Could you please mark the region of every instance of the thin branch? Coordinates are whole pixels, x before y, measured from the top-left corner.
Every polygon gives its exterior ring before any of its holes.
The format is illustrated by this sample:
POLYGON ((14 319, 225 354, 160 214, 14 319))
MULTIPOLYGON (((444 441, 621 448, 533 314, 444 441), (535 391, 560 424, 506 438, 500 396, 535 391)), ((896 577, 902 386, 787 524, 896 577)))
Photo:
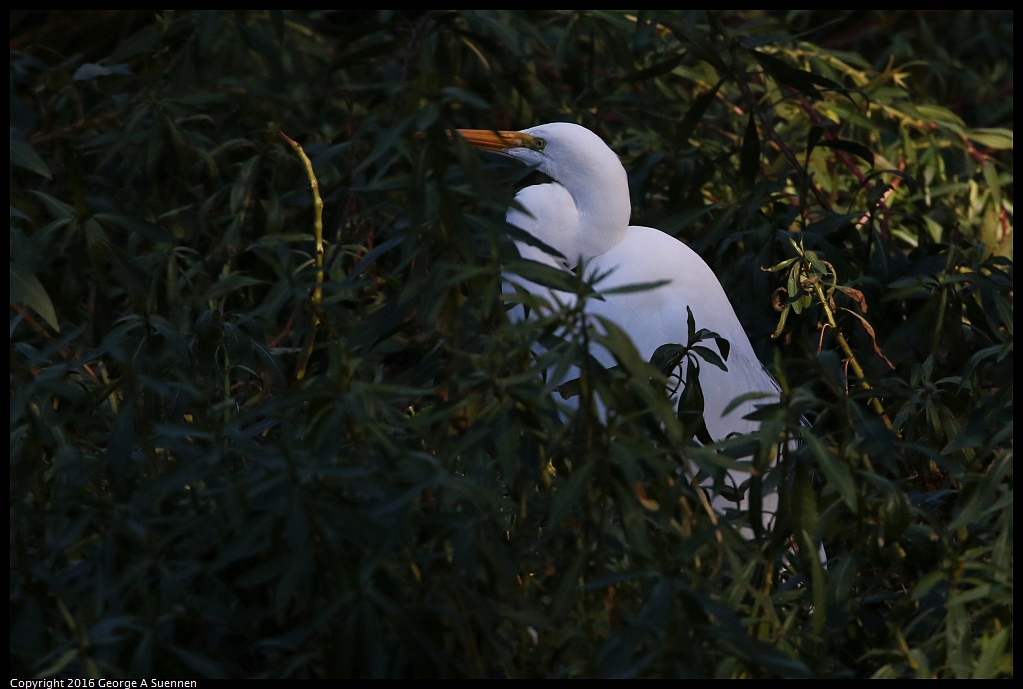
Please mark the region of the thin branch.
POLYGON ((303 162, 313 195, 314 207, 314 230, 315 246, 316 286, 312 295, 311 302, 313 313, 313 322, 309 338, 296 375, 296 380, 303 380, 307 365, 312 353, 317 326, 320 324, 319 307, 322 301, 324 274, 323 216, 323 202, 320 194, 318 182, 311 162, 301 146, 282 132, 280 136, 289 143, 299 156, 303 162))

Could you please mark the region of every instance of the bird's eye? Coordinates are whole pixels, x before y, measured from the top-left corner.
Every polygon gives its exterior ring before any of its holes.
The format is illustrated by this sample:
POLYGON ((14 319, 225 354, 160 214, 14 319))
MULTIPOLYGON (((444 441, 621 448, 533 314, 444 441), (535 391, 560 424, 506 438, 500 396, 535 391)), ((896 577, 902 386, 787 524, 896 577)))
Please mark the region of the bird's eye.
POLYGON ((543 151, 546 146, 546 141, 541 138, 534 138, 533 144, 535 149, 538 151, 543 151))

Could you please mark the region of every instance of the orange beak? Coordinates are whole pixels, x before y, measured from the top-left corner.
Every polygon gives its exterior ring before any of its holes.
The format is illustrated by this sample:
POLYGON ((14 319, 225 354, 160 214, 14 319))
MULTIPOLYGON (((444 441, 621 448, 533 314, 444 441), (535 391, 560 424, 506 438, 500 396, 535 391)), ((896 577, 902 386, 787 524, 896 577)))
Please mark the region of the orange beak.
POLYGON ((512 148, 529 147, 533 137, 516 131, 503 131, 460 129, 457 131, 462 138, 475 147, 485 150, 499 152, 504 152, 512 148))

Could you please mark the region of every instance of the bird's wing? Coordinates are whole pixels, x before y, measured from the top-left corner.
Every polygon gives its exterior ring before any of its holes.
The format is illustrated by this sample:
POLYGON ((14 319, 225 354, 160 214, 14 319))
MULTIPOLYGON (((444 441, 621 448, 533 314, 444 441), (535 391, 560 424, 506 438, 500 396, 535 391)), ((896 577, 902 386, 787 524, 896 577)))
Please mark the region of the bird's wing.
MULTIPOLYGON (((526 187, 517 193, 514 204, 507 212, 505 220, 561 253, 564 258, 551 256, 564 267, 575 265, 579 257, 577 238, 579 234, 579 214, 572 196, 563 186, 557 183, 549 183, 526 187)), ((539 247, 518 240, 520 255, 524 258, 546 262, 549 255, 539 247)))
MULTIPOLYGON (((692 310, 696 327, 711 330, 729 341, 730 351, 726 364, 727 372, 707 363, 701 364, 701 382, 705 396, 705 419, 711 436, 720 441, 731 433, 757 430, 759 423, 742 419, 759 405, 777 400, 778 384, 760 363, 719 281, 701 257, 684 244, 655 228, 630 227, 625 240, 613 249, 589 261, 587 274, 608 275, 596 285, 598 292, 628 285, 666 281, 662 286, 646 290, 605 296, 604 300, 589 300, 586 312, 610 319, 631 335, 641 356, 648 361, 662 344, 688 344, 687 307, 692 310), (745 402, 725 416, 724 409, 737 397, 748 392, 764 392, 765 399, 745 402)), ((703 342, 712 349, 717 349, 713 342, 703 342)), ((611 359, 605 351, 602 358, 611 359)))
MULTIPOLYGON (((571 238, 578 232, 578 214, 571 196, 560 184, 552 183, 526 187, 516 194, 515 203, 507 212, 506 221, 524 231, 565 255, 565 259, 549 253, 538 246, 519 240, 514 241, 521 258, 538 262, 560 270, 567 270, 567 262, 571 238)), ((516 286, 541 299, 553 310, 576 303, 576 295, 541 286, 523 277, 506 272, 505 293, 513 293, 516 286)), ((525 316, 522 307, 515 307, 508 315, 514 320, 519 320, 525 316)))
MULTIPOLYGON (((625 240, 610 251, 590 261, 586 269, 588 275, 609 274, 595 286, 600 292, 628 285, 666 281, 664 285, 641 291, 605 295, 603 300, 588 300, 585 311, 612 320, 631 336, 641 356, 649 361, 658 346, 669 343, 688 344, 688 308, 692 311, 696 329, 711 330, 729 341, 730 348, 725 371, 705 361, 700 362, 700 381, 704 394, 704 419, 710 436, 716 440, 724 440, 734 433, 750 433, 760 428, 760 422, 742 418, 756 410, 757 406, 778 401, 780 387, 758 359, 718 279, 700 256, 678 240, 652 228, 630 227, 625 240), (763 398, 746 400, 726 414, 725 410, 736 397, 753 392, 764 393, 763 398)), ((778 505, 777 491, 763 494, 762 513, 764 526, 770 530, 778 505)), ((722 495, 714 495, 712 505, 721 513, 734 505, 722 495)), ((750 477, 745 471, 731 471, 730 480, 737 486, 750 477)), ((606 351, 594 351, 594 355, 603 365, 614 365, 611 355, 606 351)), ((747 490, 738 506, 742 511, 749 508, 749 494, 747 490)), ((711 341, 701 343, 712 349, 718 349, 711 341)), ((752 531, 744 527, 744 535, 752 537, 752 531)))

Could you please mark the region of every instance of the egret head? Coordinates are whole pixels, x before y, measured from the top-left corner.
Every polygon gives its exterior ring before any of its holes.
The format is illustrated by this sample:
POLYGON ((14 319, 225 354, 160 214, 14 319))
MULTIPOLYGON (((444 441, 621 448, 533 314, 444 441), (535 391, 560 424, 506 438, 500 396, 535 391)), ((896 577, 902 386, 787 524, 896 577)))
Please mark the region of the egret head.
MULTIPOLYGON (((575 246, 580 256, 587 258, 603 253, 620 241, 628 225, 631 211, 627 174, 618 157, 596 134, 581 126, 570 123, 548 123, 520 131, 458 130, 462 137, 478 148, 501 153, 535 167, 566 189, 574 202, 579 237, 575 246)), ((550 207, 534 209, 549 211, 550 207)))
POLYGON ((561 184, 575 194, 576 189, 591 188, 623 187, 627 193, 627 176, 618 156, 594 133, 579 125, 559 122, 540 125, 520 131, 459 130, 460 134, 470 143, 479 148, 502 153, 532 166, 561 184))

